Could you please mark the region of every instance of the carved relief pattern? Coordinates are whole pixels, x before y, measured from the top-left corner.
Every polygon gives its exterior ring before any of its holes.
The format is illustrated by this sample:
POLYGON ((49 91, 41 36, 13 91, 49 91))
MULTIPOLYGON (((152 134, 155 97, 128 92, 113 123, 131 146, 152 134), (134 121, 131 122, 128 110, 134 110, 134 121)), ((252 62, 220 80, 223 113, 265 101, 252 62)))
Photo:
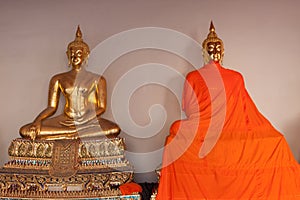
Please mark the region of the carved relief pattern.
MULTIPOLYGON (((79 165, 78 168, 79 170, 100 168, 101 169, 109 167, 112 168, 125 167, 129 165, 129 162, 125 158, 124 154, 125 150, 124 139, 122 138, 113 138, 115 139, 94 140, 82 141, 79 143, 78 154, 79 159, 78 161, 79 165)), ((8 152, 11 159, 9 162, 4 165, 4 168, 41 169, 45 170, 49 170, 51 166, 52 162, 53 151, 54 141, 44 141, 46 140, 38 141, 40 140, 34 141, 19 138, 14 140, 13 140, 9 148, 8 152)))
MULTIPOLYGON (((125 146, 122 138, 80 141, 76 144, 76 148, 70 148, 68 143, 60 145, 54 141, 33 141, 20 138, 13 140, 8 150, 10 161, 4 165, 4 168, 0 169, 0 189, 1 197, 12 197, 33 198, 37 197, 42 198, 57 198, 102 197, 118 196, 117 200, 122 198, 118 186, 133 181, 133 168, 125 158, 125 146), (70 162, 70 156, 74 154, 74 150, 77 157, 75 160, 76 173, 65 176, 54 176, 50 173, 53 162, 59 162, 61 166, 70 162), (58 160, 55 161, 54 157, 58 160)), ((56 172, 60 170, 59 174, 69 173, 63 168, 55 168, 56 172)), ((140 199, 140 195, 132 195, 131 199, 136 199, 140 199)), ((123 199, 130 199, 124 196, 123 199)))

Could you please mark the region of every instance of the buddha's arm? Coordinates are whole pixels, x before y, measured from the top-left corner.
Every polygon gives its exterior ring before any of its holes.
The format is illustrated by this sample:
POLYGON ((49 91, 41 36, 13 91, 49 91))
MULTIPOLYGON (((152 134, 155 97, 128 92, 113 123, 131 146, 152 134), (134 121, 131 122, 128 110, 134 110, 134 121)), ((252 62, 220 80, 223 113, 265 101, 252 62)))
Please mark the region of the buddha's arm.
POLYGON ((98 82, 96 89, 96 106, 95 104, 96 110, 96 114, 97 116, 100 115, 105 112, 106 108, 106 101, 107 95, 106 84, 106 80, 101 76, 98 82))
POLYGON ((47 108, 42 111, 35 119, 33 123, 33 125, 40 126, 40 124, 42 120, 51 116, 56 112, 58 105, 60 93, 59 90, 59 82, 57 78, 53 77, 50 82, 49 86, 48 97, 48 104, 47 108))

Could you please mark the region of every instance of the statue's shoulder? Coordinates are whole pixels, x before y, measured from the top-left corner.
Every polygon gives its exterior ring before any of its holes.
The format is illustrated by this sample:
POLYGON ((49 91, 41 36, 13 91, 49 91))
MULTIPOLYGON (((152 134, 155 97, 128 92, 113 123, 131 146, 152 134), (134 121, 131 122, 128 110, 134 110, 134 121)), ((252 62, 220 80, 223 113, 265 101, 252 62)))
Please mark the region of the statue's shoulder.
POLYGON ((88 71, 88 75, 89 77, 94 79, 105 80, 105 77, 103 75, 88 71))
POLYGON ((243 75, 239 72, 233 69, 227 68, 226 67, 226 71, 228 74, 229 72, 231 76, 236 78, 237 79, 243 79, 243 75))
POLYGON ((51 81, 55 81, 60 80, 66 77, 68 72, 62 72, 64 73, 55 74, 55 75, 51 77, 51 81))
POLYGON ((201 76, 200 69, 196 69, 198 70, 194 70, 190 72, 186 75, 186 80, 194 79, 198 79, 202 77, 201 76))

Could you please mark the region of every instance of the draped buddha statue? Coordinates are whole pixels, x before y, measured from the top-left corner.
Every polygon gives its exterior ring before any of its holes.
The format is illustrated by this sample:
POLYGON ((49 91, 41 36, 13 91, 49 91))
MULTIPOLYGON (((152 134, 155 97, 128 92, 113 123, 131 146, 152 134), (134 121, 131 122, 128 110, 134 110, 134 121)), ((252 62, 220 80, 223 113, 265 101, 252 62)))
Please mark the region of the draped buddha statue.
POLYGON ((221 66, 224 53, 224 46, 222 40, 217 36, 212 21, 208 35, 202 44, 203 50, 204 66, 187 74, 182 96, 182 108, 188 118, 175 121, 170 128, 170 133, 166 140, 163 162, 156 200, 171 199, 254 199, 258 197, 262 199, 299 199, 300 193, 300 166, 293 156, 284 137, 258 109, 247 91, 242 73, 221 66))
POLYGON ((49 84, 48 105, 35 119, 32 123, 27 124, 20 128, 20 135, 24 138, 46 140, 73 139, 101 136, 105 136, 114 138, 119 134, 120 130, 117 124, 103 118, 100 116, 105 112, 106 106, 106 81, 104 77, 94 73, 90 72, 85 69, 90 52, 89 47, 83 40, 81 31, 79 25, 76 34, 75 40, 70 43, 67 48, 67 54, 70 67, 71 65, 71 70, 67 72, 58 74, 52 77, 49 84), (63 94, 65 101, 64 112, 57 116, 51 118, 57 111, 60 95, 63 94))

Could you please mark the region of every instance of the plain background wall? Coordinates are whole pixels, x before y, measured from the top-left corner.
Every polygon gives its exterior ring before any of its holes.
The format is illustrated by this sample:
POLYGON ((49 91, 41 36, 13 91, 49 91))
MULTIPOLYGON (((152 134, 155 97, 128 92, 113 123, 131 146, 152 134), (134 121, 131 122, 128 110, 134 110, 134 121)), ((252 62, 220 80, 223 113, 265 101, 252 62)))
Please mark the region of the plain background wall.
MULTIPOLYGON (((10 143, 14 138, 19 137, 18 131, 21 126, 32 121, 47 104, 48 82, 53 75, 67 70, 66 46, 74 39, 76 27, 80 23, 84 39, 93 50, 100 43, 116 34, 136 28, 151 27, 157 27, 169 29, 182 33, 200 43, 207 37, 210 20, 214 21, 218 36, 224 41, 225 51, 224 66, 241 72, 244 76, 248 91, 259 109, 272 123, 279 130, 284 134, 297 160, 300 160, 299 132, 300 124, 300 74, 299 57, 300 35, 299 10, 300 2, 295 0, 280 1, 276 0, 259 1, 217 0, 206 1, 194 0, 154 0, 150 1, 138 0, 89 0, 85 1, 73 0, 49 1, 29 0, 25 1, 17 0, 6 1, 0 0, 0 90, 1 94, 0 109, 0 161, 2 166, 8 159, 7 150, 10 143)), ((149 84, 140 86, 130 95, 130 99, 121 100, 126 93, 117 94, 121 106, 129 110, 131 119, 142 128, 152 123, 158 123, 159 131, 148 137, 142 138, 143 131, 138 135, 132 136, 129 129, 120 136, 125 137, 130 159, 137 170, 136 178, 137 182, 156 181, 153 171, 160 162, 162 155, 149 156, 151 152, 162 149, 169 127, 173 121, 180 118, 180 105, 181 97, 169 90, 169 86, 177 88, 179 93, 182 87, 180 76, 169 77, 165 86, 148 81, 149 84), (164 112, 153 114, 151 122, 151 106, 157 104, 164 108, 164 112), (166 116, 162 123, 159 122, 161 115, 166 116), (131 153, 141 155, 137 157, 130 156, 131 153)), ((164 65, 184 76, 190 71, 201 66, 193 66, 185 59, 171 52, 155 49, 144 48, 121 55, 105 68, 104 75, 108 84, 108 109, 104 116, 109 119, 115 121, 112 113, 111 98, 116 84, 132 69, 138 66, 153 63, 164 65)), ((186 45, 186 55, 198 54, 201 62, 201 51, 190 51, 186 45)), ((122 47, 116 40, 110 50, 117 51, 122 47)), ((148 78, 156 77, 161 72, 150 71, 148 78)), ((99 52, 91 56, 91 62, 99 57, 99 52)), ((97 66, 92 69, 97 71, 97 66)))

